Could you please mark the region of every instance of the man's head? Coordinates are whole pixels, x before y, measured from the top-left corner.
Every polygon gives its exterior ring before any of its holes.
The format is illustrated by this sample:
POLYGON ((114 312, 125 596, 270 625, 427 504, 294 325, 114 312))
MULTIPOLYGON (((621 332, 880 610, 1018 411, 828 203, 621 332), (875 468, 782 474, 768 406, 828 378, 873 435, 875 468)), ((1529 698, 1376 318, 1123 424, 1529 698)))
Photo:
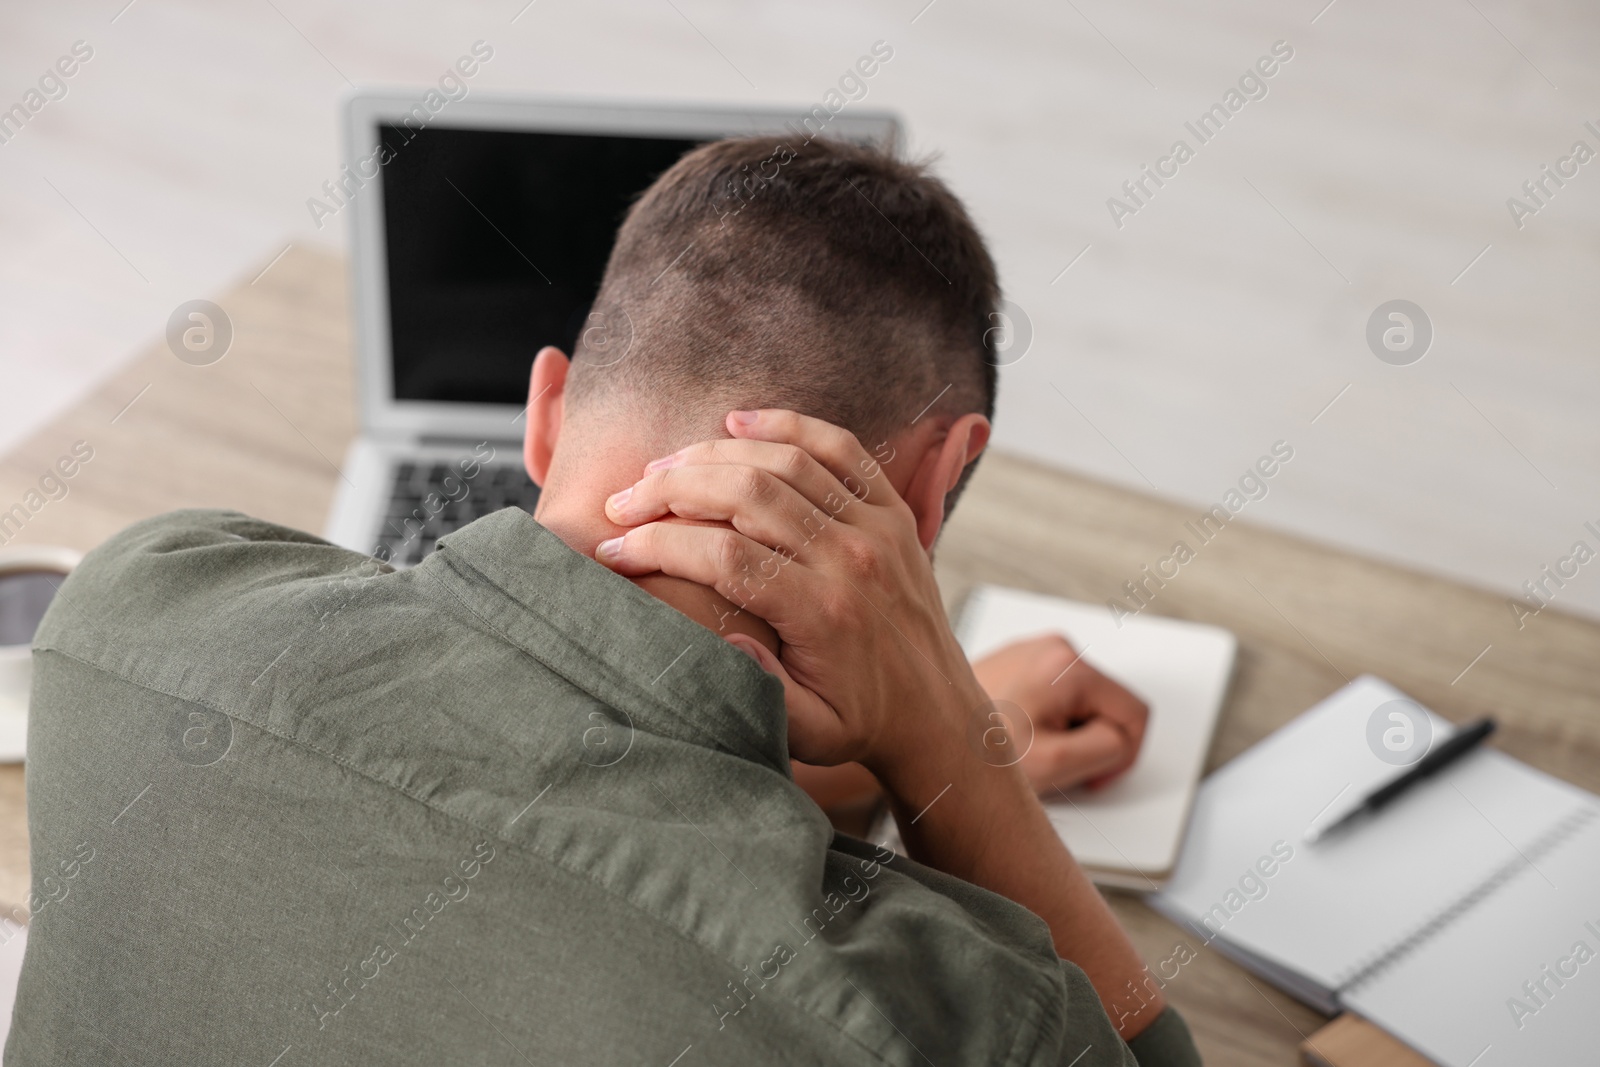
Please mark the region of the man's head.
POLYGON ((741 138, 710 143, 685 155, 635 202, 621 227, 587 326, 570 363, 554 348, 540 352, 532 375, 525 455, 530 475, 545 488, 538 516, 584 550, 615 533, 600 509, 605 496, 637 480, 644 463, 698 440, 725 437, 724 420, 730 409, 784 406, 846 427, 870 450, 896 453, 885 472, 918 514, 930 546, 947 503, 987 440, 997 372, 986 342, 999 296, 994 265, 976 229, 953 194, 923 168, 870 148, 823 140, 792 148, 771 138, 741 138))

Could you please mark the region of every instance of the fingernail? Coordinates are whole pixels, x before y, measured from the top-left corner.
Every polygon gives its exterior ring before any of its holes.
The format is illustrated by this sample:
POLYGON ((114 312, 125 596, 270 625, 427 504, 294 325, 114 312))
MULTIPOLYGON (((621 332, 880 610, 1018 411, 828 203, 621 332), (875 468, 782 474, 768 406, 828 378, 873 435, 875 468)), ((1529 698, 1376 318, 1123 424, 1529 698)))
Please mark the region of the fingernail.
POLYGON ((616 493, 609 497, 607 503, 610 508, 614 510, 620 510, 628 501, 631 497, 634 488, 630 486, 616 493))
POLYGON ((747 426, 754 423, 759 416, 759 412, 752 410, 736 410, 731 413, 732 418, 736 423, 747 426))
POLYGON ((620 557, 623 537, 618 537, 601 541, 596 548, 596 560, 603 563, 614 562, 620 557))
POLYGON ((750 658, 758 665, 762 664, 760 658, 753 648, 746 644, 744 640, 730 640, 727 642, 750 658))
POLYGON ((681 452, 677 452, 665 457, 654 460, 646 466, 645 471, 657 471, 675 467, 681 464, 682 460, 681 452))

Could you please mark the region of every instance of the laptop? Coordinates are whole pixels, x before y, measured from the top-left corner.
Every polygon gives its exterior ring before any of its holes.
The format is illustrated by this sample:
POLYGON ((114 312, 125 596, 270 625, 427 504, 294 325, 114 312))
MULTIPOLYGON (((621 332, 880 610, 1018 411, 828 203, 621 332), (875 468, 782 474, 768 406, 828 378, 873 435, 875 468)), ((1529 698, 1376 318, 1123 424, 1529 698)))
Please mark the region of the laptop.
POLYGON ((654 106, 472 95, 429 112, 420 92, 359 91, 346 101, 345 167, 337 184, 339 211, 350 215, 360 427, 347 456, 325 534, 329 540, 406 568, 422 560, 444 534, 505 506, 533 511, 539 493, 522 467, 521 446, 531 360, 547 344, 571 354, 585 324, 619 225, 632 201, 687 150, 721 137, 766 134, 793 145, 817 135, 897 147, 900 125, 888 113, 851 110, 820 120, 823 110, 654 106))

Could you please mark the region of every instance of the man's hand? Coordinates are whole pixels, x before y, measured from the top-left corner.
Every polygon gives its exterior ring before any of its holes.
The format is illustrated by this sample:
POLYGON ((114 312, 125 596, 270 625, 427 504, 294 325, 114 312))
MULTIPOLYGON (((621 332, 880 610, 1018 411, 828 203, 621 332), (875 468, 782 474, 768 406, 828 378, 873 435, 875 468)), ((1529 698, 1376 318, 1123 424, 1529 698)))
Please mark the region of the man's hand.
POLYGON ((918 540, 914 515, 855 436, 831 424, 783 410, 732 413, 726 423, 735 440, 700 443, 651 464, 642 480, 607 503, 608 516, 619 525, 637 527, 596 550, 599 561, 628 576, 658 571, 699 582, 772 624, 784 644, 781 662, 753 641, 739 643, 786 684, 791 755, 816 764, 863 763, 897 794, 926 802, 949 781, 940 768, 971 755, 966 727, 987 701, 947 623, 927 554, 918 540), (668 515, 730 523, 733 529, 653 521, 668 515))
POLYGON ((1011 643, 974 662, 973 671, 995 706, 987 713, 994 725, 1008 731, 1004 738, 991 737, 991 744, 1012 744, 1021 748, 1020 765, 1036 791, 1046 796, 1081 784, 1102 785, 1131 767, 1142 744, 1149 708, 1132 693, 1085 662, 1064 636, 1046 635, 1011 643))

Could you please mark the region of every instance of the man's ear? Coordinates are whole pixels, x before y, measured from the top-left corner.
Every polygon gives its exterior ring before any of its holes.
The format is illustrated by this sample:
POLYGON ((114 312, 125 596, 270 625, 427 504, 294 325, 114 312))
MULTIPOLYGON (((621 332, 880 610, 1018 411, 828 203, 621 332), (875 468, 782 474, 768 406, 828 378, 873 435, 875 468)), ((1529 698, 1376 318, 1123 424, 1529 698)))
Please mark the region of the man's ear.
POLYGON ((524 463, 529 476, 535 484, 543 487, 562 426, 564 409, 564 391, 570 365, 568 358, 559 348, 548 346, 539 351, 533 363, 530 379, 528 405, 525 411, 524 463))
POLYGON ((941 440, 934 440, 923 454, 903 496, 916 517, 919 542, 930 552, 944 521, 947 495, 956 487, 965 469, 978 458, 989 440, 991 428, 988 418, 974 413, 959 417, 950 427, 941 440))

